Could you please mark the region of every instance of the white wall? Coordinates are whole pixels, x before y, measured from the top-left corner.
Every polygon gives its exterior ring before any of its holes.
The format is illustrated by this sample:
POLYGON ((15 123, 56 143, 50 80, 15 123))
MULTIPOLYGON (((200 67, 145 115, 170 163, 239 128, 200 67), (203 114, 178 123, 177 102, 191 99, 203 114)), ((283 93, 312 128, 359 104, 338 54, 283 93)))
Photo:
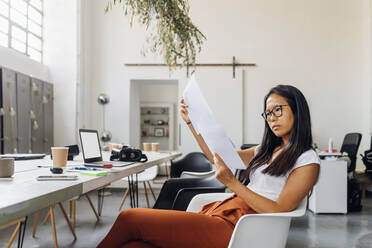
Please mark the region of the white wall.
POLYGON ((30 76, 40 79, 44 81, 50 81, 49 70, 48 72, 48 67, 36 61, 31 59, 25 55, 13 49, 8 48, 0 46, 0 67, 5 67, 30 76))
POLYGON ((44 58, 44 64, 49 68, 50 74, 50 80, 54 85, 54 140, 56 146, 76 144, 76 109, 77 105, 76 98, 77 71, 78 65, 78 37, 77 33, 78 25, 78 1, 72 0, 54 0, 44 2, 44 58))
MULTIPOLYGON (((345 133, 353 131, 363 133, 361 152, 369 147, 370 115, 370 71, 371 42, 370 37, 370 11, 369 0, 348 1, 344 0, 313 1, 299 0, 280 0, 262 1, 258 0, 214 1, 200 1, 192 0, 190 3, 192 20, 208 38, 197 62, 230 62, 233 55, 237 56, 238 62, 248 62, 257 63, 257 67, 246 69, 244 84, 244 96, 245 122, 244 143, 259 143, 262 137, 263 121, 259 114, 263 111, 263 98, 270 88, 279 83, 291 84, 299 88, 307 98, 311 109, 314 141, 322 148, 326 148, 329 136, 333 138, 336 146, 340 147, 345 133)), ((93 114, 86 118, 84 125, 100 128, 99 108, 95 97, 101 92, 107 92, 112 100, 107 109, 110 120, 108 127, 115 137, 120 137, 124 142, 129 139, 129 89, 130 75, 144 73, 158 75, 160 69, 135 68, 129 69, 124 67, 123 63, 161 62, 161 58, 148 57, 144 58, 140 55, 140 49, 145 43, 144 28, 136 24, 131 30, 129 26, 129 18, 123 16, 123 10, 118 6, 107 14, 103 14, 106 1, 92 0, 85 2, 86 6, 83 15, 86 21, 84 27, 84 51, 87 62, 83 73, 88 76, 84 82, 89 82, 90 100, 86 100, 86 110, 93 114)), ((222 69, 216 68, 231 73, 231 68, 222 69)), ((166 71, 163 78, 170 77, 166 71)))

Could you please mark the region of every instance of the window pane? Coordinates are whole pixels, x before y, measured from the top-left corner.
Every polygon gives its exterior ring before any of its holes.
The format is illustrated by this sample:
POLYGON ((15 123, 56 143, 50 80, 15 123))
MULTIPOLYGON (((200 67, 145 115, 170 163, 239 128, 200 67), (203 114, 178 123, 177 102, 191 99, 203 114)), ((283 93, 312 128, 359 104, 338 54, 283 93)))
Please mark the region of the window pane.
POLYGON ((20 25, 23 27, 27 27, 27 20, 26 16, 15 10, 16 9, 11 8, 11 20, 20 25))
POLYGON ((25 1, 21 0, 12 0, 11 3, 11 7, 26 15, 27 13, 27 3, 25 1))
POLYGON ((11 42, 11 47, 23 53, 27 52, 26 51, 26 44, 18 41, 14 39, 12 39, 11 42))
POLYGON ((42 16, 38 11, 31 7, 30 9, 29 7, 29 19, 33 20, 34 21, 39 24, 42 24, 42 16))
POLYGON ((1 33, 0 34, 0 46, 8 47, 8 35, 1 33))
POLYGON ((33 6, 37 9, 41 11, 42 9, 42 4, 40 0, 30 0, 30 4, 33 6))
POLYGON ((9 24, 8 20, 0 16, 0 31, 5 32, 3 33, 8 33, 9 24))
POLYGON ((0 14, 1 14, 6 17, 8 17, 8 14, 9 8, 8 4, 5 3, 0 1, 0 14))
POLYGON ((35 60, 41 62, 41 52, 35 50, 31 48, 29 48, 28 51, 30 58, 35 60))
POLYGON ((20 41, 26 43, 26 32, 19 28, 13 25, 12 26, 12 38, 15 38, 20 41))
POLYGON ((42 35, 42 29, 40 25, 33 22, 34 21, 29 21, 28 27, 31 32, 41 37, 42 35))
POLYGON ((29 33, 28 36, 28 45, 34 48, 35 48, 40 51, 42 50, 41 47, 42 49, 42 44, 41 40, 37 37, 29 33))

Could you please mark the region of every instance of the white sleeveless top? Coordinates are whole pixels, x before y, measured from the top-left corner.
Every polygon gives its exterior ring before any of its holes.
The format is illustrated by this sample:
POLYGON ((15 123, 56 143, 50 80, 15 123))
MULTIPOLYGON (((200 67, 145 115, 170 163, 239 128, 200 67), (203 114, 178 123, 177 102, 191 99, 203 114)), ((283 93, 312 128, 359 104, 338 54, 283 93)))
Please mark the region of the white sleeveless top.
MULTIPOLYGON (((250 181, 247 187, 251 190, 258 194, 274 201, 276 201, 280 194, 286 182, 288 177, 294 169, 310 164, 314 163, 316 164, 320 164, 320 160, 318 155, 314 150, 310 149, 299 156, 293 168, 284 176, 272 176, 268 174, 263 174, 262 171, 268 167, 268 163, 263 165, 250 174, 250 181)), ((254 153, 255 156, 258 150, 258 145, 254 153)))

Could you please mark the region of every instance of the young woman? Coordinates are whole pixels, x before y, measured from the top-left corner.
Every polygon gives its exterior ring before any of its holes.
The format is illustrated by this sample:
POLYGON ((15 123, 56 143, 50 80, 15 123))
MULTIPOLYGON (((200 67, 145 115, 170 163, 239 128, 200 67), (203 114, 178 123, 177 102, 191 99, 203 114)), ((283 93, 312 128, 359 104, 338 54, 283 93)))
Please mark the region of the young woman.
POLYGON ((182 98, 180 114, 189 127, 203 151, 216 167, 216 178, 234 192, 233 196, 221 202, 217 202, 206 205, 200 213, 192 213, 180 211, 147 209, 131 209, 122 211, 108 234, 98 247, 113 248, 120 247, 124 248, 155 247, 169 248, 210 247, 227 247, 235 225, 241 216, 250 213, 262 213, 285 212, 295 209, 308 193, 317 181, 320 161, 312 146, 312 140, 310 116, 308 105, 304 96, 296 87, 285 85, 278 85, 270 90, 264 100, 264 111, 262 115, 265 120, 265 128, 262 142, 259 146, 246 150, 238 152, 247 168, 246 177, 251 182, 246 186, 237 180, 221 158, 216 154, 212 155, 201 136, 196 133, 188 116, 187 107, 182 98))

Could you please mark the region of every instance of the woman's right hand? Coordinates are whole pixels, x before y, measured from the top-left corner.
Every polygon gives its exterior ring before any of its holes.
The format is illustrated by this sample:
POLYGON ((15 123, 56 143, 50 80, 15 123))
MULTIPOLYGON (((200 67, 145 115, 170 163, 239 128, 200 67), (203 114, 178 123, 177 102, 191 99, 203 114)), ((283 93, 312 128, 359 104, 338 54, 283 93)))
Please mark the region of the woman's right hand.
POLYGON ((187 107, 188 109, 188 104, 187 106, 184 102, 184 98, 182 97, 181 96, 180 105, 180 113, 183 120, 187 123, 191 122, 190 121, 188 114, 187 107))

